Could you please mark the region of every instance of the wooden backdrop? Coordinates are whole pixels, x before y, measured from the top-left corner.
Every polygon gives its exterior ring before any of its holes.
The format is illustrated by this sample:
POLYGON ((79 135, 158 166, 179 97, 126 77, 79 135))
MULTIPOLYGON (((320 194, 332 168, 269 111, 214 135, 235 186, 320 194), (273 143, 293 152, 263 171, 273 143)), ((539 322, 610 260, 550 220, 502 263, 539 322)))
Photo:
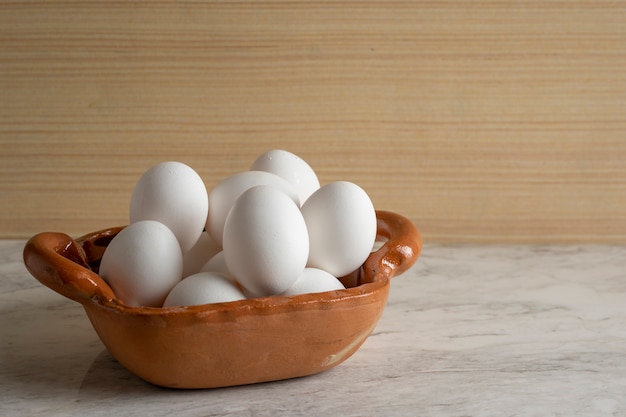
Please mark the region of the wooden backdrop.
POLYGON ((414 220, 427 242, 626 242, 626 1, 314 1, 49 1, 0 1, 0 238, 24 238, 41 231, 57 230, 76 235, 126 222, 131 189, 142 172, 161 160, 181 160, 198 170, 209 189, 225 176, 246 169, 257 155, 270 148, 284 148, 300 155, 314 167, 323 183, 338 179, 353 180, 368 191, 377 208, 399 212, 414 220))

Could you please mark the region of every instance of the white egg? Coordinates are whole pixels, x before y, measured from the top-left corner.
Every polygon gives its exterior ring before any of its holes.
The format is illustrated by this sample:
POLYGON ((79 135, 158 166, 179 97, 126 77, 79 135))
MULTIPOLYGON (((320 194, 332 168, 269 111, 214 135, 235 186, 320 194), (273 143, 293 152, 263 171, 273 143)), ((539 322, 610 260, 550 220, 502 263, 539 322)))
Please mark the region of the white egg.
POLYGON ((204 228, 208 213, 208 194, 205 186, 200 176, 189 166, 180 162, 168 161, 156 165, 145 172, 138 181, 132 193, 130 205, 130 222, 132 223, 143 220, 156 220, 168 226, 179 240, 183 253, 191 249, 199 238, 204 228))
POLYGON ((305 268, 305 269, 296 282, 287 290, 282 293, 282 295, 292 296, 293 295, 313 293, 345 289, 344 285, 333 275, 323 270, 316 268, 305 268))
POLYGON ((202 232, 199 239, 193 247, 183 255, 183 277, 186 277, 195 273, 200 272, 201 268, 216 254, 221 251, 221 247, 209 236, 207 232, 202 232))
POLYGON ((308 163, 296 155, 286 150, 275 149, 264 153, 257 158, 251 166, 251 170, 265 171, 273 173, 287 180, 294 188, 299 195, 300 204, 303 204, 313 192, 320 188, 320 184, 316 174, 308 163))
POLYGON ((230 272, 227 267, 223 251, 221 251, 216 254, 203 265, 200 270, 202 272, 218 272, 228 276, 231 276, 230 272))
POLYGON ((199 305, 213 303, 237 301, 245 299, 244 295, 228 278, 221 274, 214 272, 201 272, 192 275, 179 282, 171 291, 163 303, 163 307, 199 305))
POLYGON ((284 193, 271 186, 256 186, 244 192, 235 202, 225 222, 223 248, 227 268, 239 283, 255 296, 266 296, 278 294, 292 286, 305 268, 309 251, 309 241, 305 222, 297 204, 284 193))
POLYGON ((103 279, 110 285, 116 296, 126 304, 132 306, 143 306, 160 307, 169 292, 182 279, 183 257, 179 243, 176 237, 168 227, 157 221, 147 220, 132 223, 117 234, 108 245, 102 257, 99 272, 103 279))
POLYGON ((287 194, 295 203, 299 205, 299 198, 292 185, 282 178, 272 173, 261 171, 245 171, 233 175, 224 179, 213 188, 209 194, 209 211, 206 223, 206 229, 214 240, 221 246, 223 246, 223 236, 225 220, 234 203, 241 194, 252 187, 260 185, 266 185, 271 186, 287 194))
POLYGON ((214 256, 201 268, 201 272, 216 272, 222 274, 231 280, 234 284, 239 287, 247 298, 253 298, 257 296, 247 290, 237 282, 233 275, 229 271, 225 260, 224 251, 221 251, 214 256))
POLYGON ((325 185, 309 197, 301 209, 307 226, 310 242, 309 267, 314 267, 327 271, 337 277, 343 276, 360 267, 369 255, 374 244, 376 236, 377 223, 375 209, 367 193, 360 187, 353 183, 345 181, 337 181, 325 185))

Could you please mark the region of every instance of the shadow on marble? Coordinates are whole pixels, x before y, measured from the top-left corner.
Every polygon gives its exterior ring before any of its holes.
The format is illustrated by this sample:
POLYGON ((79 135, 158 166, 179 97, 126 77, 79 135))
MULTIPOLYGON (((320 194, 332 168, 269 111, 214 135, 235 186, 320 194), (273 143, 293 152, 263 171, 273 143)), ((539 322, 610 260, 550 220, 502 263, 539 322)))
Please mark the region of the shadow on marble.
POLYGON ((138 393, 144 394, 152 392, 160 392, 167 391, 167 389, 151 384, 141 379, 129 371, 124 367, 104 348, 91 364, 82 381, 79 391, 79 397, 98 397, 134 395, 138 393))
POLYGON ((27 303, 21 308, 0 314, 0 326, 4 343, 2 350, 3 380, 0 385, 9 384, 12 390, 19 390, 25 393, 48 393, 74 388, 80 380, 81 375, 93 360, 96 343, 100 343, 84 316, 83 308, 62 300, 45 304, 27 303))

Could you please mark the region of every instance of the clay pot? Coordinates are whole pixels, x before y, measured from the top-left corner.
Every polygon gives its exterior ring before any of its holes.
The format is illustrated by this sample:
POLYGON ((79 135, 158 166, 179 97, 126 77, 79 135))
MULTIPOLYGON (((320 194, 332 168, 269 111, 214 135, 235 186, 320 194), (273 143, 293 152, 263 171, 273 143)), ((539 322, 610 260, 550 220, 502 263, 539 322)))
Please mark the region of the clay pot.
POLYGON ((229 386, 284 379, 314 374, 336 366, 352 355, 372 332, 382 314, 387 299, 391 277, 401 274, 417 261, 422 245, 418 231, 408 219, 390 212, 377 211, 378 238, 386 241, 378 250, 372 253, 360 269, 341 279, 348 289, 287 297, 277 296, 197 306, 161 308, 128 306, 123 304, 97 273, 99 262, 107 244, 122 228, 113 228, 91 233, 75 240, 63 233, 42 233, 30 238, 24 249, 24 261, 31 274, 43 284, 83 306, 95 330, 108 350, 122 365, 141 378, 156 385, 179 388, 205 388, 229 386))

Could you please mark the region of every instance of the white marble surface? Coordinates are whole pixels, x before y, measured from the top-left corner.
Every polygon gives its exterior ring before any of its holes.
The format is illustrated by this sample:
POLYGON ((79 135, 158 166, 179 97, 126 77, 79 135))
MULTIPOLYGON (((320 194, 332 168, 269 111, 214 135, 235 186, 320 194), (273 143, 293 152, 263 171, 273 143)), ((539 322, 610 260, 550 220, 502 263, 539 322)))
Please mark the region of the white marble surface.
POLYGON ((133 376, 111 358, 93 331, 81 307, 42 286, 26 272, 21 259, 22 241, 0 241, 0 416, 166 416, 319 416, 626 416, 626 246, 426 246, 418 264, 403 276, 393 279, 388 305, 375 331, 354 356, 332 370, 314 376, 278 382, 214 390, 177 391, 152 386, 133 376))

